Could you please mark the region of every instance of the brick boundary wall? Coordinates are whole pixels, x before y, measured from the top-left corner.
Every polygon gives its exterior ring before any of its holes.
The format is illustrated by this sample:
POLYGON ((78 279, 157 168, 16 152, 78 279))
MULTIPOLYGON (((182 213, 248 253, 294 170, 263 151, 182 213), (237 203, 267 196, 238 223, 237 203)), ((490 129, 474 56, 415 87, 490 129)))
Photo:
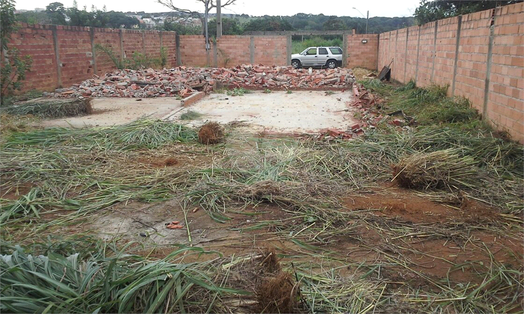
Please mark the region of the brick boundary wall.
MULTIPOLYGON (((216 41, 212 42, 206 51, 203 35, 185 35, 179 36, 174 32, 80 27, 49 25, 34 25, 22 24, 18 31, 12 35, 10 45, 19 49, 22 55, 30 55, 34 61, 31 69, 27 74, 23 86, 23 92, 33 89, 48 91, 77 84, 96 75, 101 76, 116 69, 115 65, 108 54, 97 49, 98 45, 107 48, 118 59, 131 59, 136 51, 152 58, 161 58, 161 49, 165 50, 167 61, 166 67, 185 66, 208 67, 232 67, 244 64, 259 64, 269 66, 284 66, 290 64, 292 40, 293 32, 269 32, 261 35, 223 36, 216 41)), ((354 34, 339 32, 343 39, 343 47, 345 55, 342 66, 353 67, 362 67, 373 70, 377 70, 378 34, 354 34)))
POLYGON ((12 35, 10 45, 18 48, 22 56, 29 55, 33 61, 31 69, 26 75, 23 87, 23 91, 34 89, 45 91, 51 91, 57 88, 70 86, 79 83, 96 75, 102 75, 116 69, 114 63, 107 54, 96 49, 97 44, 106 47, 112 51, 117 58, 131 58, 135 52, 145 54, 151 58, 161 58, 161 48, 164 47, 167 59, 167 67, 176 67, 176 36, 175 32, 79 27, 54 25, 34 25, 22 24, 18 31, 12 35))
POLYGON ((371 70, 377 70, 379 37, 378 34, 353 34, 351 35, 346 35, 345 38, 347 47, 346 48, 346 55, 345 66, 349 68, 359 67, 371 70))
MULTIPOLYGON (((259 64, 269 66, 281 66, 290 65, 291 45, 291 37, 294 32, 265 32, 261 35, 226 35, 221 37, 215 42, 210 42, 210 49, 206 52, 204 38, 200 35, 180 35, 180 52, 179 65, 192 66, 234 67, 243 64, 259 64)), ((342 65, 346 67, 361 67, 373 70, 377 70, 378 55, 378 34, 342 34, 346 58, 342 65)))
POLYGON ((473 107, 479 111, 485 119, 491 122, 497 129, 509 132, 513 139, 524 144, 524 3, 517 3, 490 10, 483 11, 380 34, 379 38, 378 69, 392 62, 391 73, 393 79, 403 83, 414 80, 419 88, 431 85, 449 86, 448 96, 461 96, 469 99, 473 107))
POLYGON ((199 35, 180 35, 180 54, 179 65, 203 67, 209 66, 218 67, 232 67, 244 64, 260 64, 270 66, 282 66, 288 64, 288 49, 287 36, 277 35, 258 35, 254 36, 244 35, 224 35, 217 40, 210 43, 209 50, 205 50, 205 40, 203 36, 199 35))

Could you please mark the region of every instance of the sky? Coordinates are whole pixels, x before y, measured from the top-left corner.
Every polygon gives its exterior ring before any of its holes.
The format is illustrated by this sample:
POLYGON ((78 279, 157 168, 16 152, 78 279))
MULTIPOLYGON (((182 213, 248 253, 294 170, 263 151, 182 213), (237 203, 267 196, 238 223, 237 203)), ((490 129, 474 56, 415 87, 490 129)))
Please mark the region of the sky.
MULTIPOLYGON (((368 10, 370 18, 375 16, 388 17, 397 17, 412 16, 421 0, 367 0, 363 1, 349 0, 316 1, 312 0, 237 0, 234 4, 221 9, 223 13, 245 14, 253 16, 272 15, 292 16, 298 13, 313 14, 323 14, 327 16, 342 16, 365 17, 368 10)), ((78 8, 83 9, 85 5, 90 12, 92 5, 101 10, 105 4, 107 11, 119 11, 123 12, 136 11, 142 11, 150 13, 159 12, 167 12, 171 10, 153 0, 77 0, 78 8)), ((32 10, 36 8, 45 8, 49 3, 60 2, 67 8, 72 7, 74 0, 16 0, 16 10, 32 10)), ((203 4, 196 0, 172 0, 175 4, 188 9, 203 11, 203 4)))

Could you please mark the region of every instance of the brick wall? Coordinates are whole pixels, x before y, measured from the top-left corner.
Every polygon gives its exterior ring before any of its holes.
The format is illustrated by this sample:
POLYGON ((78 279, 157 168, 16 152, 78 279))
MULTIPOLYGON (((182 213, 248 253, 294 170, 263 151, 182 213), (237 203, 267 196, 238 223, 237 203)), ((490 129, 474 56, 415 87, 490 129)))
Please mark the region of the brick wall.
POLYGON ((184 35, 180 37, 180 45, 179 43, 180 57, 179 64, 186 66, 190 66, 203 67, 211 65, 212 59, 212 55, 210 50, 206 52, 205 42, 205 38, 201 35, 184 35))
POLYGON ((102 75, 115 69, 115 65, 107 53, 95 47, 99 45, 105 47, 112 52, 115 58, 119 59, 123 57, 132 58, 134 52, 145 53, 150 58, 161 58, 160 47, 165 47, 167 59, 167 66, 176 66, 176 33, 169 32, 127 30, 47 25, 31 25, 23 24, 16 33, 12 34, 10 45, 19 49, 22 56, 29 55, 33 60, 32 68, 27 74, 23 87, 23 91, 34 89, 45 91, 51 91, 59 87, 77 84, 96 75, 102 75))
POLYGON ((165 50, 165 54, 167 61, 166 67, 171 68, 171 67, 175 67, 177 64, 177 49, 176 36, 177 36, 175 32, 160 32, 162 45, 163 46, 165 50))
POLYGON ((120 43, 121 33, 119 29, 115 29, 92 28, 93 40, 93 44, 94 48, 96 75, 102 76, 106 73, 111 71, 115 69, 114 63, 111 59, 107 53, 95 47, 103 47, 113 52, 114 57, 120 59, 121 55, 121 41, 120 43))
POLYGON ((92 57, 92 51, 90 29, 83 27, 74 27, 56 26, 56 33, 58 44, 58 52, 60 63, 60 72, 61 70, 60 83, 61 86, 68 86, 82 81, 93 76, 94 72, 92 57))
POLYGON ((419 47, 418 42, 420 31, 419 27, 414 26, 407 29, 407 43, 406 52, 407 56, 408 56, 406 60, 403 78, 404 81, 408 81, 416 77, 417 73, 418 55, 418 51, 419 47))
POLYGON ((393 60, 391 78, 404 83, 415 79, 417 86, 423 87, 434 84, 442 86, 449 86, 448 92, 449 96, 462 96, 468 98, 473 106, 489 121, 497 128, 508 131, 514 139, 524 143, 524 23, 524 2, 498 8, 441 20, 420 26, 380 34, 379 40, 378 67, 381 68, 393 60))
POLYGON ((374 34, 354 34, 346 36, 347 48, 346 54, 347 54, 346 66, 350 68, 357 67, 366 68, 372 70, 376 70, 377 66, 378 54, 377 56, 378 48, 378 35, 374 34), (368 41, 365 43, 361 42, 364 40, 368 41))
POLYGON ((287 61, 288 57, 287 52, 287 36, 255 36, 250 39, 254 42, 253 51, 252 50, 253 59, 252 63, 257 64, 281 66, 287 65, 287 61))
POLYGON ((238 65, 243 64, 250 64, 250 36, 236 36, 226 35, 218 39, 216 43, 216 50, 217 54, 215 66, 222 67, 229 67, 238 65))
POLYGON ((522 142, 524 142, 524 22, 524 3, 504 7, 498 11, 494 26, 494 36, 492 50, 492 61, 490 70, 489 93, 485 110, 487 116, 504 129, 513 130, 512 134, 522 142))
POLYGON ((491 10, 489 10, 462 16, 462 22, 461 33, 459 41, 459 52, 457 62, 457 72, 455 80, 455 84, 454 95, 461 95, 467 97, 472 103, 473 106, 483 114, 483 109, 485 85, 487 74, 488 49, 490 37, 491 10))
POLYGON ((33 59, 31 70, 26 75, 26 80, 23 86, 25 90, 37 89, 40 90, 52 90, 58 86, 57 62, 53 40, 53 26, 45 25, 36 25, 32 28, 24 27, 20 28, 18 32, 12 35, 12 39, 11 43, 19 49, 21 56, 30 55, 33 59))
POLYGON ((182 35, 180 38, 180 65, 204 67, 204 66, 225 67, 232 67, 243 64, 283 65, 287 65, 287 36, 281 35, 248 36, 226 35, 220 37, 217 41, 210 44, 210 49, 206 53, 204 37, 200 35, 182 35))

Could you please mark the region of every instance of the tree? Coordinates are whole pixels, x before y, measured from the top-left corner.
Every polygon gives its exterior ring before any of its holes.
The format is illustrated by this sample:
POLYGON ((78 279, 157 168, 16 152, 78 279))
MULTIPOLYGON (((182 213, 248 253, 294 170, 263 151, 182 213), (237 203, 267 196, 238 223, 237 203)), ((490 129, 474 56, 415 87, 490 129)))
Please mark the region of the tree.
POLYGON ((98 11, 97 14, 101 20, 105 21, 106 23, 104 27, 119 28, 123 27, 126 28, 132 28, 136 27, 140 25, 140 21, 135 17, 128 16, 122 12, 118 12, 112 11, 108 12, 98 11))
POLYGON ((507 0, 503 1, 481 0, 472 1, 468 0, 457 0, 453 1, 443 0, 436 0, 432 1, 428 0, 421 0, 419 6, 415 11, 414 16, 417 20, 417 24, 420 25, 437 20, 450 17, 476 12, 493 8, 501 5, 505 5, 515 3, 522 0, 507 0))
MULTIPOLYGON (((244 32, 243 31, 237 19, 223 18, 222 20, 223 34, 226 35, 240 35, 244 32)), ((216 34, 216 19, 210 21, 209 26, 209 34, 216 34)))
POLYGON ((89 26, 91 25, 93 20, 94 20, 94 14, 85 10, 79 10, 77 7, 67 8, 67 15, 69 16, 70 20, 69 24, 72 26, 89 26))
MULTIPOLYGON (((172 0, 156 0, 161 4, 177 12, 189 14, 193 17, 199 18, 202 22, 206 43, 206 51, 209 47, 208 44, 209 38, 208 25, 207 21, 208 17, 208 14, 210 10, 217 7, 216 0, 194 0, 201 3, 204 5, 204 15, 196 11, 181 8, 174 4, 172 0)), ((221 3, 220 8, 225 7, 234 4, 237 0, 225 0, 221 3)))
POLYGON ((49 17, 50 20, 52 24, 60 25, 64 25, 66 24, 66 20, 65 9, 62 3, 58 2, 54 2, 49 4, 46 8, 46 13, 49 17))
MULTIPOLYGON (((212 10, 212 9, 217 7, 216 0, 194 0, 197 2, 201 2, 204 6, 204 14, 197 11, 182 8, 174 4, 172 0, 156 0, 161 4, 176 12, 185 13, 193 17, 201 19, 202 25, 206 24, 205 23, 205 19, 204 15, 212 10)), ((220 7, 225 7, 234 4, 237 0, 224 0, 220 7)))
MULTIPOLYGON (((188 14, 194 17, 196 17, 202 19, 203 17, 201 13, 200 12, 187 9, 184 9, 178 6, 173 3, 173 0, 157 0, 158 2, 159 3, 165 6, 174 11, 188 14)), ((203 4, 206 11, 209 12, 211 9, 216 8, 216 0, 194 0, 203 4)), ((237 1, 235 0, 224 0, 225 3, 221 4, 221 7, 225 7, 233 4, 237 1)))
POLYGON ((0 35, 1 39, 0 62, 1 67, 0 72, 0 104, 5 105, 5 97, 9 95, 16 90, 20 90, 26 73, 31 68, 31 59, 29 56, 21 57, 18 50, 15 48, 10 48, 9 43, 11 38, 11 34, 17 30, 15 14, 15 0, 0 0, 0 35))
POLYGON ((345 24, 343 20, 334 16, 332 17, 330 17, 328 21, 326 21, 323 25, 323 30, 343 30, 347 29, 345 24))
POLYGON ((290 23, 287 20, 280 17, 269 16, 265 16, 262 18, 260 18, 249 21, 244 27, 244 32, 268 31, 289 31, 294 30, 290 23))
POLYGON ((32 11, 29 11, 25 12, 17 13, 16 16, 17 21, 20 22, 30 24, 50 24, 52 23, 49 18, 49 17, 45 11, 39 12, 32 11))

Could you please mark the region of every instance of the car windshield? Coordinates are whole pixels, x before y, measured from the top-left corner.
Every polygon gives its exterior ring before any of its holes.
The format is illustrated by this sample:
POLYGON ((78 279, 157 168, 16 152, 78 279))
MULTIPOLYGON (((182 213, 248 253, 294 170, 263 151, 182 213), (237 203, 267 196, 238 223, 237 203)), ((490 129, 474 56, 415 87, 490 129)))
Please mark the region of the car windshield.
POLYGON ((329 48, 332 54, 342 54, 342 49, 338 47, 331 47, 329 48))

